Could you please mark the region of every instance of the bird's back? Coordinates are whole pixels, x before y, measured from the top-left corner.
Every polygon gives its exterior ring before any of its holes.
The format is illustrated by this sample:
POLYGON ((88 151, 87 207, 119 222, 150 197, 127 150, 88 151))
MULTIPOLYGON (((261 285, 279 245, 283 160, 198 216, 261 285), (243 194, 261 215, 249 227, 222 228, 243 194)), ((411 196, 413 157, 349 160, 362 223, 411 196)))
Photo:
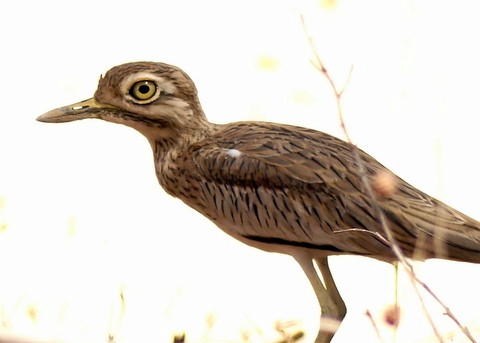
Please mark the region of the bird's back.
MULTIPOLYGON (((359 171, 359 166, 351 145, 330 135, 310 129, 279 124, 256 122, 243 122, 214 126, 210 135, 178 151, 168 167, 158 165, 160 181, 170 194, 176 196, 208 217, 226 232, 248 244, 265 250, 293 253, 297 250, 306 249, 320 256, 335 254, 357 254, 385 260, 395 259, 373 204, 376 200, 386 217, 388 225, 399 245, 407 256, 423 259, 437 257, 472 262, 480 262, 480 223, 415 188, 398 177, 392 176, 395 187, 390 194, 381 194, 374 200, 368 196, 359 171)), ((368 182, 375 182, 375 177, 388 170, 365 152, 358 150, 368 182)))

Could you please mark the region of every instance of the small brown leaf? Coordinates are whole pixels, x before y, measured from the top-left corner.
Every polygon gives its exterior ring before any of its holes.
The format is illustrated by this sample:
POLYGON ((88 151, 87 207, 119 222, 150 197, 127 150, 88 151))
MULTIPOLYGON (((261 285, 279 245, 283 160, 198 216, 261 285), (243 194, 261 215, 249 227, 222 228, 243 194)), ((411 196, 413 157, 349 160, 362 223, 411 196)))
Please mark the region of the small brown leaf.
POLYGON ((385 197, 392 196, 395 192, 397 188, 397 181, 394 174, 387 170, 384 170, 376 174, 373 179, 372 186, 374 191, 377 195, 381 197, 385 197))
POLYGON ((392 327, 390 328, 396 329, 400 323, 401 311, 399 306, 395 304, 392 304, 387 306, 384 310, 383 315, 383 320, 387 326, 392 327))

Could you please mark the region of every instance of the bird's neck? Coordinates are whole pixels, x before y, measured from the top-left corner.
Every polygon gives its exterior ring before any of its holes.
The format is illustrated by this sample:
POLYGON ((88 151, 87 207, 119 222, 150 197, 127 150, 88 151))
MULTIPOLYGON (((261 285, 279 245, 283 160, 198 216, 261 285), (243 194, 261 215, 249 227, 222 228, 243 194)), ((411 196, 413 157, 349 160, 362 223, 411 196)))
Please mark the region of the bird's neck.
POLYGON ((156 136, 147 137, 151 145, 154 154, 155 164, 167 164, 174 160, 178 154, 185 152, 192 145, 210 136, 215 130, 216 125, 208 122, 209 121, 202 121, 191 127, 186 127, 181 130, 166 130, 160 133, 156 136))
POLYGON ((193 162, 190 158, 189 151, 192 146, 208 137, 215 131, 216 125, 206 122, 210 125, 198 128, 194 131, 187 133, 173 135, 154 140, 150 140, 154 155, 154 161, 157 179, 166 192, 175 197, 180 193, 179 189, 182 187, 188 187, 188 183, 192 181, 185 176, 185 171, 191 168, 187 167, 193 162))

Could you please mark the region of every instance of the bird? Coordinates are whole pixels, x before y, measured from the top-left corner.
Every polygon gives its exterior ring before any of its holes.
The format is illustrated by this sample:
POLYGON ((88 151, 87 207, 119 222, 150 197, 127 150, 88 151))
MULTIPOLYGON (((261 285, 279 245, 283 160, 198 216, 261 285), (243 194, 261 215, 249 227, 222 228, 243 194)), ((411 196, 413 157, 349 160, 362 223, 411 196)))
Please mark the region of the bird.
POLYGON ((290 255, 298 262, 311 284, 321 309, 319 330, 314 343, 329 343, 348 311, 331 273, 327 258, 337 255, 358 255, 392 263, 398 259, 392 248, 391 240, 385 239, 385 228, 380 217, 381 213, 401 252, 408 258, 417 259, 439 258, 474 263, 480 263, 480 222, 430 196, 406 182, 364 151, 341 139, 315 129, 270 122, 248 121, 219 124, 210 122, 203 111, 194 82, 183 70, 173 65, 157 62, 131 62, 115 66, 101 76, 92 98, 47 112, 36 119, 41 122, 58 123, 94 118, 131 127, 146 137, 153 151, 156 175, 160 184, 166 192, 207 217, 223 231, 246 245, 266 251, 290 255), (368 191, 369 184, 376 193, 374 198, 368 191))

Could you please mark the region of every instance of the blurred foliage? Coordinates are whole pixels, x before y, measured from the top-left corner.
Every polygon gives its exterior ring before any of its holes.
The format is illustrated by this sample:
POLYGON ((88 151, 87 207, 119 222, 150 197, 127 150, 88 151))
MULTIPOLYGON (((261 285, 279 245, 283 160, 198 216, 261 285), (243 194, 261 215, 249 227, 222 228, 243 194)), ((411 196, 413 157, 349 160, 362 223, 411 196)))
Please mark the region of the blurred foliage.
POLYGON ((319 4, 321 8, 328 9, 334 9, 337 7, 338 3, 338 1, 336 0, 319 0, 319 4))
POLYGON ((272 56, 264 55, 263 55, 258 58, 257 62, 258 66, 261 70, 268 71, 272 72, 277 70, 279 67, 279 63, 278 59, 272 56))
POLYGON ((5 201, 3 197, 0 197, 0 232, 2 232, 6 230, 8 226, 4 217, 4 213, 5 201))

